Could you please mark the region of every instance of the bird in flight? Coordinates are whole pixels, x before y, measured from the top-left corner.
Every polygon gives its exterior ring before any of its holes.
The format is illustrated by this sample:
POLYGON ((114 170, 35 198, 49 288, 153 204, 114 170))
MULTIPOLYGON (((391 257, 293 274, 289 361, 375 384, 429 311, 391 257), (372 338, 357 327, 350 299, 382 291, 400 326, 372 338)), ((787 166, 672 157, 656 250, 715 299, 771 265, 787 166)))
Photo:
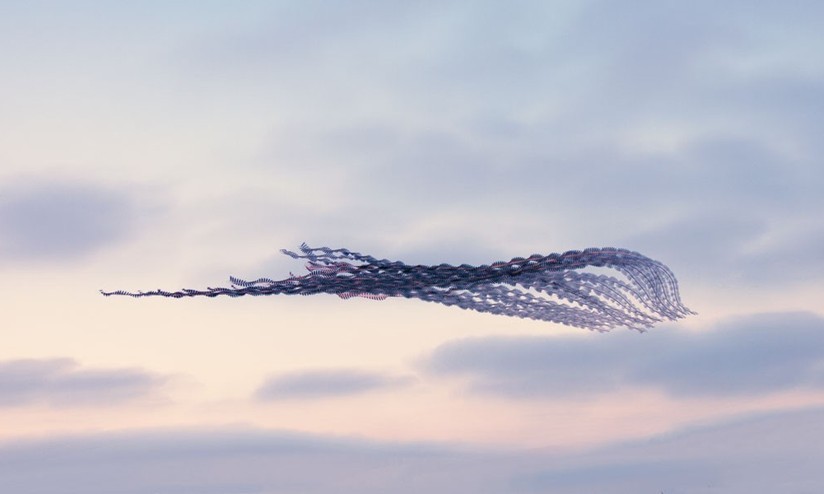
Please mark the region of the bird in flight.
POLYGON ((486 313, 551 322, 598 331, 622 327, 643 331, 660 322, 677 320, 694 313, 681 303, 676 276, 663 264, 633 251, 615 248, 590 248, 546 255, 534 254, 526 258, 516 257, 508 261, 478 266, 466 265, 410 265, 402 262, 376 258, 346 249, 313 248, 303 243, 298 253, 282 249, 285 255, 305 261, 306 274, 278 280, 263 278, 251 281, 230 277, 231 286, 173 291, 100 291, 105 296, 158 297, 182 298, 192 297, 335 294, 344 299, 359 297, 380 300, 390 297, 414 298, 486 313), (623 278, 586 271, 586 268, 610 268, 623 278))

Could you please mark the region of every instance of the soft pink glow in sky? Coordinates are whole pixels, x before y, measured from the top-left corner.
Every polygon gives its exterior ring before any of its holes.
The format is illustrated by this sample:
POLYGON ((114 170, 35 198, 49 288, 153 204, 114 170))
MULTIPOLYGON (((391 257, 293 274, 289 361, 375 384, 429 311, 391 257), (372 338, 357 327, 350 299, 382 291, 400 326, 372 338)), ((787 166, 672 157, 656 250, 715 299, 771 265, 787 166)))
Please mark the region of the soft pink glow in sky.
POLYGON ((5 3, 0 9, 0 443, 0 483, 17 493, 111 493, 128 484, 135 494, 182 492, 560 492, 821 492, 820 452, 824 375, 824 243, 822 148, 824 65, 818 3, 689 3, 520 2, 508 4, 446 3, 360 2, 334 5, 311 2, 182 3, 5 3), (498 317, 407 300, 341 300, 336 296, 187 300, 106 299, 97 289, 225 286, 230 274, 247 279, 303 270, 277 250, 301 243, 340 246, 413 264, 483 264, 516 256, 613 245, 639 251, 670 266, 680 280, 683 301, 700 315, 641 334, 619 330, 604 336, 553 324, 498 317))

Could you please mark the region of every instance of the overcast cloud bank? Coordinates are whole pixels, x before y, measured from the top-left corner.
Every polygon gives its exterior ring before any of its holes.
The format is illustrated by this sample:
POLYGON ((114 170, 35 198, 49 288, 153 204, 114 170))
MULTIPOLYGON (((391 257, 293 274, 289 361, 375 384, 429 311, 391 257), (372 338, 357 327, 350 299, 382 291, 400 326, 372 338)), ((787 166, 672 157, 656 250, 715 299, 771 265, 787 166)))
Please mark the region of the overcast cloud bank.
POLYGON ((542 451, 498 452, 467 447, 413 443, 388 443, 260 430, 140 431, 0 444, 0 478, 5 488, 18 494, 168 494, 197 493, 267 494, 272 492, 335 493, 346 494, 444 492, 463 494, 554 492, 560 494, 581 494, 604 491, 619 494, 654 492, 689 494, 750 494, 754 492, 815 493, 824 487, 818 472, 824 456, 819 446, 824 437, 824 412, 816 409, 744 417, 576 454, 557 454, 542 451))

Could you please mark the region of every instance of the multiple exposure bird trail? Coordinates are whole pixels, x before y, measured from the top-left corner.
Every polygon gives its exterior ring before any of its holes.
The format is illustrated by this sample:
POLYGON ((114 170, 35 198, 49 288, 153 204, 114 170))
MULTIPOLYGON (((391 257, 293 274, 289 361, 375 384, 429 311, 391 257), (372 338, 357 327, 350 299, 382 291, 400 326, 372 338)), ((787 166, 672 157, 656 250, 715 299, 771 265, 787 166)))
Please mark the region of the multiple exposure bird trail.
POLYGON ((382 260, 345 249, 314 248, 301 244, 301 255, 287 250, 281 251, 292 258, 305 260, 308 274, 279 280, 264 278, 248 281, 230 277, 231 287, 208 288, 204 290, 184 289, 173 292, 158 290, 145 292, 101 291, 102 295, 122 295, 134 297, 158 296, 176 298, 201 296, 292 295, 336 294, 342 298, 361 297, 380 300, 390 297, 414 298, 489 313, 552 322, 599 331, 623 326, 641 331, 665 320, 676 320, 693 313, 681 303, 676 278, 664 264, 629 250, 612 248, 592 248, 560 254, 538 255, 480 266, 443 264, 434 266, 410 265, 398 261, 382 260), (623 275, 625 279, 582 271, 586 267, 611 268, 623 275))

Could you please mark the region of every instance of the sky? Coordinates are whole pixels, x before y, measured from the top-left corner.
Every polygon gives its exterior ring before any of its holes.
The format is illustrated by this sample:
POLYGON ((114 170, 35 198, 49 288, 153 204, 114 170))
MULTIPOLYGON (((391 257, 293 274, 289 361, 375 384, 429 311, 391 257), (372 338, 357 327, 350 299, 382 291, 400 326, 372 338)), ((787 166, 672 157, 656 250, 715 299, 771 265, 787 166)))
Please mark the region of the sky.
POLYGON ((528 493, 692 494, 774 492, 815 493, 824 487, 824 329, 824 164, 824 69, 821 2, 469 1, 24 2, 0 1, 0 484, 18 494, 528 493), (304 243, 340 247, 413 264, 477 264, 590 247, 626 247, 667 264, 679 278, 682 300, 699 314, 640 333, 620 328, 604 334, 550 323, 484 314, 413 300, 343 300, 332 295, 169 300, 104 297, 98 291, 227 287, 229 276, 285 278, 303 264, 278 252, 304 243))

